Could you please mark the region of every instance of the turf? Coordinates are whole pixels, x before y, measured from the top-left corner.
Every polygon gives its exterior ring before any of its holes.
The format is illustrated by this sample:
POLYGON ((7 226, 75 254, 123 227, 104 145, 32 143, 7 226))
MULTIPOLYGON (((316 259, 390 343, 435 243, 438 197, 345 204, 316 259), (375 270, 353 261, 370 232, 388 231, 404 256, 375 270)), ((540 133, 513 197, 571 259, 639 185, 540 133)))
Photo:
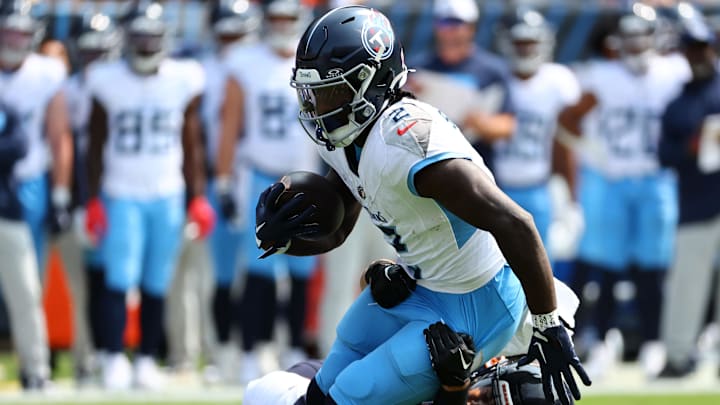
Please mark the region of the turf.
MULTIPOLYGON (((720 404, 720 395, 663 395, 654 396, 640 395, 618 396, 589 396, 576 403, 583 405, 682 405, 686 404, 699 405, 715 405, 720 404)), ((77 405, 79 402, 57 402, 49 400, 36 402, 22 401, 15 403, 25 405, 45 405, 49 404, 58 405, 77 405)), ((130 400, 123 402, 119 401, 115 402, 111 400, 96 403, 104 405, 121 405, 136 404, 141 402, 135 400, 130 400)), ((174 405, 197 405, 199 402, 159 402, 153 401, 149 404, 174 405)), ((241 405, 239 401, 219 401, 217 402, 201 402, 205 405, 241 405)), ((7 402, 3 401, 3 404, 15 404, 10 401, 7 402)), ((93 402, 84 402, 83 400, 82 404, 90 404, 93 402)))
POLYGON ((642 395, 604 396, 588 396, 577 402, 578 404, 587 405, 683 405, 687 404, 698 405, 716 405, 720 404, 720 395, 658 395, 654 396, 642 395))

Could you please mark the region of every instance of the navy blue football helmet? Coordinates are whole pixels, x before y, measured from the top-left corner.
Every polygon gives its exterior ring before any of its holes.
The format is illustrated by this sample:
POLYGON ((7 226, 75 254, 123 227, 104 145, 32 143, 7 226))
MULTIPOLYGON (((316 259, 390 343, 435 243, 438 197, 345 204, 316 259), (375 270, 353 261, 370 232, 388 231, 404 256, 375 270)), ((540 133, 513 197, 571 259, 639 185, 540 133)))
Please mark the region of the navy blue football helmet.
POLYGON ((555 41, 554 33, 542 14, 535 10, 527 8, 518 8, 516 13, 505 19, 499 31, 499 49, 509 61, 514 72, 525 74, 534 74, 542 64, 551 60, 555 41))
POLYGON ((655 49, 656 41, 655 41, 657 14, 655 9, 643 3, 634 3, 631 7, 631 11, 622 15, 619 20, 616 34, 618 51, 621 59, 630 70, 635 73, 641 74, 647 71, 650 58, 655 49))
POLYGON ((39 42, 43 34, 43 24, 31 14, 32 5, 29 1, 11 0, 3 0, 0 4, 0 61, 7 66, 16 66, 21 64, 25 59, 35 48, 39 42))
POLYGON ((117 56, 122 40, 122 36, 112 19, 107 15, 99 13, 86 15, 83 19, 82 25, 78 33, 75 37, 71 48, 79 62, 80 66, 85 66, 96 60, 113 58, 117 56))
POLYGON ((163 6, 155 1, 150 3, 143 3, 132 9, 123 18, 126 37, 126 56, 132 69, 141 74, 149 74, 155 72, 170 50, 170 33, 169 28, 163 18, 163 6))
POLYGON ((332 150, 336 147, 345 147, 351 144, 381 113, 389 104, 396 91, 405 83, 408 70, 404 62, 403 49, 387 17, 377 10, 361 6, 349 6, 331 10, 311 23, 303 35, 297 48, 296 61, 291 84, 297 90, 300 106, 299 119, 312 140, 332 150))
POLYGON ((211 10, 211 21, 213 33, 218 37, 240 37, 255 31, 260 28, 262 21, 262 13, 258 6, 247 0, 222 0, 217 2, 215 7, 211 10))

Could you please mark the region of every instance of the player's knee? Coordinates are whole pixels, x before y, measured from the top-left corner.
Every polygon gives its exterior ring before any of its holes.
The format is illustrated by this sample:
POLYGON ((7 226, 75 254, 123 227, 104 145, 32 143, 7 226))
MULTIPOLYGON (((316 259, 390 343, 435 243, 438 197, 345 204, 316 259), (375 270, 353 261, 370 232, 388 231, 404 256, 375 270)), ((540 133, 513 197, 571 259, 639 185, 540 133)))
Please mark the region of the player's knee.
POLYGON ((376 391, 376 377, 368 375, 360 376, 352 370, 344 370, 337 378, 334 385, 330 389, 329 394, 337 403, 348 404, 358 404, 377 403, 371 400, 376 391))
POLYGON ((143 291, 144 291, 155 296, 161 297, 165 295, 169 287, 172 276, 172 271, 166 273, 169 274, 157 274, 142 281, 141 286, 143 291))
POLYGON ((127 274, 119 274, 122 272, 112 271, 107 271, 105 281, 106 279, 106 286, 109 290, 121 292, 126 292, 138 284, 136 280, 131 279, 127 274))

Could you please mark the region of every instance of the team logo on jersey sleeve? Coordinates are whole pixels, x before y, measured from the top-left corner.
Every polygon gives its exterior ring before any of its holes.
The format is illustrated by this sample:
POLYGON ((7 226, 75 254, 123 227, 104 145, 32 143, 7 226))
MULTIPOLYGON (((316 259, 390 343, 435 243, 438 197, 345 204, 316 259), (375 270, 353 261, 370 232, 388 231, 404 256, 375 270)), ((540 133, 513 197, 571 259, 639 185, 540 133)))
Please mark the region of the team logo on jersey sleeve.
POLYGON ((362 39, 362 44, 369 54, 382 60, 386 59, 392 54, 394 46, 394 33, 389 21, 385 16, 373 10, 369 13, 367 18, 364 23, 361 35, 362 39))
POLYGON ((362 186, 358 186, 357 189, 358 194, 362 200, 366 199, 366 194, 364 189, 362 186))

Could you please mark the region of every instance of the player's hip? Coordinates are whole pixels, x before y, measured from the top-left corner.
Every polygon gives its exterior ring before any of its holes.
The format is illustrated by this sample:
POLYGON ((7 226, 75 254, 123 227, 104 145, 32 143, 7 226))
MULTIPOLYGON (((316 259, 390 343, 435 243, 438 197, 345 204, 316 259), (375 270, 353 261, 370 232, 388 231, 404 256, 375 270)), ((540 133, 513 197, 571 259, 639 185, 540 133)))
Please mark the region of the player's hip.
POLYGON ((443 320, 455 330, 470 334, 485 358, 496 355, 507 343, 521 322, 526 306, 526 300, 519 280, 508 265, 504 265, 484 285, 469 292, 459 293, 438 292, 422 286, 418 286, 410 298, 406 310, 402 305, 398 306, 398 312, 408 311, 412 312, 414 308, 418 308, 423 304, 431 309, 438 318, 443 320))

